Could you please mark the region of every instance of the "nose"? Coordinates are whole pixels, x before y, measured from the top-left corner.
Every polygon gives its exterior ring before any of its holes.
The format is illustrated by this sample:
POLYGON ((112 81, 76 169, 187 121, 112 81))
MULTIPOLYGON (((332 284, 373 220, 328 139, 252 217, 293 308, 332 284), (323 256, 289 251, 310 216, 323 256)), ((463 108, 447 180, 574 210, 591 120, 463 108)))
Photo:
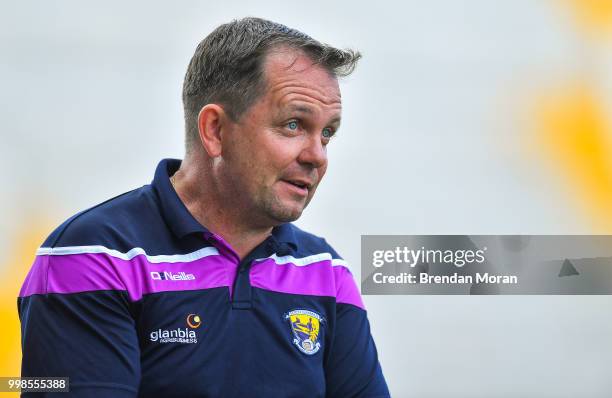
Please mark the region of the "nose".
POLYGON ((314 168, 319 168, 327 164, 327 158, 326 147, 322 144, 321 138, 319 134, 309 134, 308 138, 306 141, 298 158, 298 161, 303 164, 306 164, 314 168))

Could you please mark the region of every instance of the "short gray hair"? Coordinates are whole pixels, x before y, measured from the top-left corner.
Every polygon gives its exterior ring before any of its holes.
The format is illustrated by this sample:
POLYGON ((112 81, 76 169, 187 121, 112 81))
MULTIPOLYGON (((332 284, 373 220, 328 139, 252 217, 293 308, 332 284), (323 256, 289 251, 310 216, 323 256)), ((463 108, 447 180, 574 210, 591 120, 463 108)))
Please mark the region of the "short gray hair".
POLYGON ((361 56, 359 52, 349 49, 339 49, 320 42, 301 32, 278 23, 259 18, 250 17, 223 24, 218 27, 199 43, 189 64, 184 80, 182 96, 183 100, 186 136, 185 141, 187 153, 199 139, 197 120, 201 108, 210 103, 221 104, 232 120, 238 121, 241 116, 254 102, 257 98, 265 93, 266 84, 263 74, 263 64, 265 57, 271 49, 278 47, 287 47, 302 51, 316 64, 320 65, 335 77, 347 76, 352 72, 361 56))

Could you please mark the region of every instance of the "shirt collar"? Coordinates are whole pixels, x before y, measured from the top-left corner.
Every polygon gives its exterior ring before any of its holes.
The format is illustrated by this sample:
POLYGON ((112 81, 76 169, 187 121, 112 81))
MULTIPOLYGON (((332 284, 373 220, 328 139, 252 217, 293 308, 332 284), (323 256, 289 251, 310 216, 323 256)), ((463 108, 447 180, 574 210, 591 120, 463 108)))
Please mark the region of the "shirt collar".
POLYGON ((188 210, 178 196, 169 179, 179 168, 181 164, 181 160, 177 159, 162 159, 159 163, 156 169, 152 185, 156 192, 160 200, 162 214, 167 224, 176 236, 180 238, 192 233, 205 233, 209 231, 195 219, 188 210))
POLYGON ((290 244, 294 250, 297 249, 297 240, 295 234, 295 227, 290 223, 286 223, 280 225, 273 228, 272 232, 272 236, 280 242, 290 244))
MULTIPOLYGON (((152 185, 158 196, 161 204, 161 212, 166 222, 175 235, 180 238, 193 233, 201 233, 206 234, 211 232, 196 220, 188 210, 178 196, 169 179, 179 168, 181 164, 181 160, 177 159, 163 159, 159 163, 156 169, 152 185)), ((294 227, 291 223, 285 223, 273 228, 272 235, 278 242, 287 243, 297 250, 297 242, 294 227)))

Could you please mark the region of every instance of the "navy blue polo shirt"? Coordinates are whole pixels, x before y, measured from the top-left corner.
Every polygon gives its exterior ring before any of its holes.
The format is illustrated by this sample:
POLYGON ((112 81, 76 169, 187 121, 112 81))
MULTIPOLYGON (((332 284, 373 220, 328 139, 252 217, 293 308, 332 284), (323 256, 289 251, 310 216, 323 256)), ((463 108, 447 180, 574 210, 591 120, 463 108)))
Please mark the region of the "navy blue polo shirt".
POLYGON ((389 395, 377 356, 365 310, 354 279, 345 263, 325 240, 303 231, 289 223, 274 228, 270 236, 242 260, 224 240, 197 222, 183 204, 168 179, 180 166, 180 160, 162 160, 158 166, 152 183, 107 201, 70 218, 54 231, 42 245, 21 290, 18 304, 22 333, 22 377, 69 376, 72 396, 88 397, 385 397, 389 395))

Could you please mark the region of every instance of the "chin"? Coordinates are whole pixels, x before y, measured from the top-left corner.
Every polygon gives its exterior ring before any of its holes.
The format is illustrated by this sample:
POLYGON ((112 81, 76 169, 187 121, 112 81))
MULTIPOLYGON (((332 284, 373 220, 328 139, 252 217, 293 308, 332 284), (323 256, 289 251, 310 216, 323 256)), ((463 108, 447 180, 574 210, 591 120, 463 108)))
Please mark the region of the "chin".
POLYGON ((296 221, 301 216, 303 209, 285 209, 281 210, 277 210, 270 214, 271 218, 272 218, 280 223, 284 223, 296 221))
POLYGON ((273 205, 267 208, 266 212, 269 217, 279 223, 284 223, 296 221, 301 215, 305 206, 301 205, 303 204, 292 203, 292 205, 282 204, 277 202, 273 205))
POLYGON ((260 202, 260 211, 267 216, 270 220, 273 220, 276 225, 284 223, 296 221, 302 214, 309 201, 301 201, 282 199, 277 196, 274 196, 265 201, 260 202))

